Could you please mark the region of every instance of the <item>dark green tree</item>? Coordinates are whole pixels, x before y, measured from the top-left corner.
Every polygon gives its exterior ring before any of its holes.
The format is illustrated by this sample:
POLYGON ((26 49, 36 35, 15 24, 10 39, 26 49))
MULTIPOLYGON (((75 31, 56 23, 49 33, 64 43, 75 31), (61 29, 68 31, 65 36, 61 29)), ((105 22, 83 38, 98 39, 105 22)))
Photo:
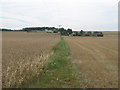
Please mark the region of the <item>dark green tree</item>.
POLYGON ((61 34, 62 35, 68 35, 68 33, 66 29, 62 28, 60 28, 59 31, 61 34))
POLYGON ((72 29, 67 29, 68 34, 72 34, 72 32, 73 34, 72 29))
POLYGON ((80 36, 83 35, 84 31, 82 29, 80 32, 80 36))

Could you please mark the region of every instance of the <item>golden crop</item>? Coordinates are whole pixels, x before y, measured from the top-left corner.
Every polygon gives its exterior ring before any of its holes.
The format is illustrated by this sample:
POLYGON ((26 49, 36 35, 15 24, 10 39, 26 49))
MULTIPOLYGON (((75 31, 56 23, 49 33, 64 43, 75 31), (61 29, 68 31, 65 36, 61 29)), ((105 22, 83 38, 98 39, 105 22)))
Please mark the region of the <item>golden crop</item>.
POLYGON ((37 75, 39 74, 38 70, 38 66, 40 68, 41 66, 41 70, 47 60, 49 56, 53 51, 53 49, 60 40, 60 35, 58 34, 40 33, 36 33, 18 32, 3 32, 2 36, 3 34, 2 50, 3 48, 2 52, 3 56, 2 54, 2 84, 3 88, 15 87, 19 86, 22 82, 27 80, 32 76, 37 75))
POLYGON ((65 37, 66 42, 67 41, 70 48, 73 60, 72 60, 73 62, 78 68, 80 75, 81 88, 118 88, 118 37, 117 32, 105 32, 105 36, 103 37, 65 37))

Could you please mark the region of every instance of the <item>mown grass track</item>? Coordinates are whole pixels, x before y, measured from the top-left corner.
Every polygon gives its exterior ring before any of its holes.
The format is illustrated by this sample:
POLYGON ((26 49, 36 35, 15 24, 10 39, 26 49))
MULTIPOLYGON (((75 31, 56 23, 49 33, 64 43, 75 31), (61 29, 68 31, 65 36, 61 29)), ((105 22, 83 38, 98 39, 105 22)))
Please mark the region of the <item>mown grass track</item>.
POLYGON ((32 78, 37 81, 34 82, 29 84, 29 83, 24 87, 35 88, 78 88, 80 87, 79 82, 77 75, 77 73, 76 68, 72 65, 71 60, 71 58, 69 48, 67 44, 63 38, 62 38, 60 42, 56 47, 53 55, 50 56, 49 63, 48 62, 47 67, 45 73, 41 74, 43 75, 39 77, 35 77, 38 79, 32 78))

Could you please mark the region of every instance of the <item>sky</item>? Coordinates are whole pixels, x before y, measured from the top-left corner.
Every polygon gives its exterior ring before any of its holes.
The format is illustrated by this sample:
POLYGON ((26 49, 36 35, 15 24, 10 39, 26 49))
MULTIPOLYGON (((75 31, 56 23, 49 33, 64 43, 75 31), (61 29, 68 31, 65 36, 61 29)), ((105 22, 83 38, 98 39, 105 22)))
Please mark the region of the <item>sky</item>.
POLYGON ((0 3, 0 28, 1 28, 20 29, 26 27, 38 27, 47 26, 59 28, 59 25, 63 25, 61 27, 67 28, 71 28, 73 30, 102 30, 106 31, 113 30, 118 30, 118 1, 120 0, 1 0, 0 3))

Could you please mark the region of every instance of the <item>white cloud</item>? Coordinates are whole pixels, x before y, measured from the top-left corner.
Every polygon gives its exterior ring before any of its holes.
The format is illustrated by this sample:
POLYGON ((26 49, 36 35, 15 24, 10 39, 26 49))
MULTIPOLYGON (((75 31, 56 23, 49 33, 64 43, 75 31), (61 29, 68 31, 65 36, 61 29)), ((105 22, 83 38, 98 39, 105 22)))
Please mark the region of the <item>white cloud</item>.
POLYGON ((22 28, 22 27, 29 26, 56 26, 60 24, 61 24, 66 28, 72 28, 76 30, 84 29, 88 30, 92 29, 103 30, 117 29, 117 18, 118 20, 117 13, 117 6, 118 0, 2 0, 2 16, 1 14, 2 22, 2 26, 0 24, 0 27, 4 27, 18 28, 18 26, 22 28), (20 22, 18 23, 16 25, 16 22, 20 22))

